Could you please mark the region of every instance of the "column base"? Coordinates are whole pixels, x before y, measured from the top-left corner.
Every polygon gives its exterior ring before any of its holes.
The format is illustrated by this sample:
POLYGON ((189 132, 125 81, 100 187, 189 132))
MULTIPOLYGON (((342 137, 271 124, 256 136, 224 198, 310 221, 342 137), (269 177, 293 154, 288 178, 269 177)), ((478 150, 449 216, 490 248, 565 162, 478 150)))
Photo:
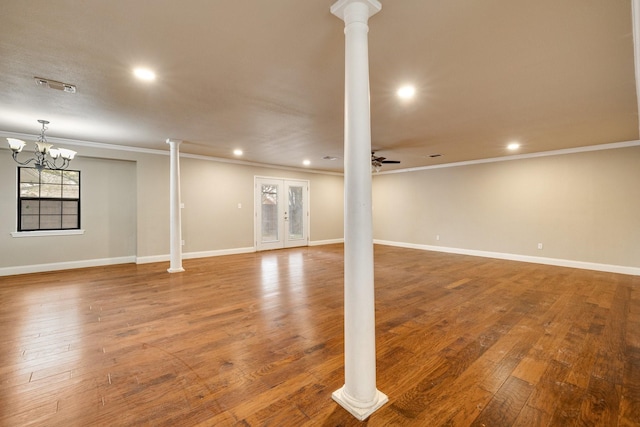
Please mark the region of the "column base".
POLYGON ((388 397, 380 391, 376 390, 376 396, 373 402, 366 407, 356 406, 356 402, 354 402, 352 398, 348 397, 344 392, 344 386, 332 393, 332 399, 340 405, 360 421, 363 421, 367 418, 374 412, 388 402, 388 397))
POLYGON ((180 267, 178 268, 170 268, 166 270, 170 273, 174 273, 183 272, 186 270, 184 268, 180 267))

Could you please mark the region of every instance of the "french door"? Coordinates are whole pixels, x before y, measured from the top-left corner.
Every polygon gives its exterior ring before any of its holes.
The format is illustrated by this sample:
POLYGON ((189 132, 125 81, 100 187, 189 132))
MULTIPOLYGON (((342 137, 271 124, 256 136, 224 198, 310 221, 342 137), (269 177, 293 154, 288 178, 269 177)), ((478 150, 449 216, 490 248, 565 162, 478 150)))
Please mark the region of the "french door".
POLYGON ((271 178, 256 177, 255 181, 256 241, 256 250, 267 250, 308 245, 308 231, 309 215, 308 210, 309 188, 309 182, 301 180, 290 180, 271 178))

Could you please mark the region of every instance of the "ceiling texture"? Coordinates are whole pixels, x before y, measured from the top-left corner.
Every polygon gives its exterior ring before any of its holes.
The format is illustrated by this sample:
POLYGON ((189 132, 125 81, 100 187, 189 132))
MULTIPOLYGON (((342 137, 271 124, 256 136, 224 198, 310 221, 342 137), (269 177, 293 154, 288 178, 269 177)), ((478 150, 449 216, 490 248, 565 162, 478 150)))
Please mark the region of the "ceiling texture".
MULTIPOLYGON (((185 153, 232 159, 235 147, 244 150, 243 161, 302 168, 303 159, 311 160, 309 169, 337 172, 343 171, 344 22, 330 13, 331 0, 3 0, 0 6, 0 135, 26 134, 36 140, 40 128, 37 119, 50 120, 47 137, 80 141, 72 148, 82 155, 82 141, 169 151, 166 138, 183 139, 180 151, 185 153), (36 85, 34 76, 76 85, 76 94, 36 85), (147 66, 158 74, 154 82, 141 82, 132 76, 133 67, 147 66)), ((480 0, 382 0, 383 10, 369 20, 372 145, 377 154, 403 163, 383 166, 385 171, 514 155, 505 148, 509 142, 519 141, 522 154, 639 140, 631 0, 480 0), (416 97, 405 102, 395 95, 398 86, 408 83, 416 86, 416 97)))

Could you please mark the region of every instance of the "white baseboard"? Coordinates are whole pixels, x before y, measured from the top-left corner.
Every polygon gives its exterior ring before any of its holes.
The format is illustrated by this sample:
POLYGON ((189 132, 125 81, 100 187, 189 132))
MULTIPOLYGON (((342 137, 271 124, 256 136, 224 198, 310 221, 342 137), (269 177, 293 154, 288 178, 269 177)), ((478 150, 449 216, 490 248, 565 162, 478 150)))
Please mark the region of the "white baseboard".
POLYGON ((338 239, 319 240, 315 241, 309 241, 309 246, 316 246, 332 244, 344 243, 344 238, 340 238, 338 239))
POLYGON ((144 264, 160 262, 166 262, 170 261, 170 257, 169 253, 164 255, 145 256, 143 257, 136 257, 136 261, 135 259, 136 264, 144 264))
MULTIPOLYGON (((228 255, 248 253, 255 252, 255 248, 251 247, 246 247, 242 248, 237 248, 217 250, 193 252, 186 252, 182 254, 182 259, 192 259, 210 257, 228 255)), ((170 261, 170 254, 166 254, 162 255, 139 257, 136 258, 136 264, 143 264, 161 262, 166 262, 170 261)))
MULTIPOLYGON (((187 252, 182 254, 182 259, 191 259, 209 257, 239 254, 256 252, 255 247, 246 247, 242 248, 237 248, 218 250, 194 252, 187 252)), ((170 257, 169 253, 164 255, 157 255, 153 256, 137 257, 136 262, 137 264, 141 264, 161 262, 166 262, 170 261, 170 257)), ((343 243, 345 239, 334 239, 330 240, 309 241, 309 246, 315 246, 339 243, 343 243)))
POLYGON ((575 268, 616 273, 631 275, 640 275, 640 268, 634 267, 595 263, 543 257, 475 250, 456 248, 390 241, 380 240, 374 240, 375 244, 441 252, 484 257, 524 262, 575 268))
POLYGON ((71 269, 92 267, 136 262, 136 256, 127 256, 129 257, 124 257, 97 259, 74 261, 54 263, 40 264, 0 268, 0 276, 5 276, 23 274, 71 269))
MULTIPOLYGON (((375 239, 374 244, 458 254, 543 264, 616 273, 640 276, 640 268, 634 267, 595 263, 561 259, 484 251, 417 244, 380 240, 375 239)), ((170 255, 158 255, 156 256, 138 257, 134 256, 111 258, 74 261, 0 268, 0 276, 5 276, 80 268, 129 263, 141 264, 159 262, 166 262, 170 261, 170 255)), ((255 252, 255 248, 251 247, 220 250, 193 252, 183 254, 183 259, 188 259, 248 253, 255 252)), ((343 243, 345 239, 331 239, 333 240, 310 241, 308 246, 316 246, 330 244, 343 243)))
POLYGON ((230 255, 238 254, 251 253, 256 251, 254 247, 247 247, 243 248, 237 248, 217 250, 207 251, 193 252, 183 253, 183 259, 190 259, 219 256, 230 255))

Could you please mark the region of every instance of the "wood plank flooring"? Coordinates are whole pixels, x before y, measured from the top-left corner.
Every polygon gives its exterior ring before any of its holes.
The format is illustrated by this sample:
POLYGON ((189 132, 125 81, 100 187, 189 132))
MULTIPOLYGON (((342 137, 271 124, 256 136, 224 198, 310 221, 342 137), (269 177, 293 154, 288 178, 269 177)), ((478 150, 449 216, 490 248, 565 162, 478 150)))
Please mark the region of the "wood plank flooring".
POLYGON ((168 274, 167 263, 113 266, 0 278, 0 426, 541 426, 640 426, 640 277, 380 246, 375 251, 378 389, 389 396, 389 402, 364 422, 359 422, 331 399, 331 393, 343 385, 343 246, 331 245, 184 261, 185 273, 168 274))

